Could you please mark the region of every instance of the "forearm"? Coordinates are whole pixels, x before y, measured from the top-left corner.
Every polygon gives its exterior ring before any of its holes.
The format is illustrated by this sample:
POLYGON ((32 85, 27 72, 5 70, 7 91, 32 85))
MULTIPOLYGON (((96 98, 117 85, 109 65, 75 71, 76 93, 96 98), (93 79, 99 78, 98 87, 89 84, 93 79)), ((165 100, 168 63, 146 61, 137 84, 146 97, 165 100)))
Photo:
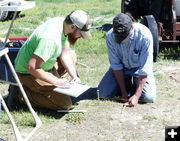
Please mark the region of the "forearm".
POLYGON ((121 91, 121 93, 123 97, 127 97, 127 93, 124 80, 123 70, 113 70, 113 72, 118 83, 121 91))
POLYGON ((37 69, 29 71, 29 73, 35 77, 36 78, 46 82, 55 86, 59 85, 58 84, 59 78, 48 72, 44 71, 45 70, 38 68, 40 69, 37 69))
POLYGON ((72 79, 76 78, 77 76, 78 78, 75 66, 73 62, 69 53, 68 54, 64 55, 66 56, 60 57, 60 59, 64 67, 72 79))
POLYGON ((139 99, 141 95, 145 84, 147 79, 147 76, 139 76, 138 81, 138 85, 136 91, 134 95, 138 96, 139 99))
POLYGON ((74 65, 72 58, 74 57, 71 56, 72 54, 69 46, 64 46, 61 56, 59 58, 64 67, 72 79, 77 79, 78 77, 75 66, 75 63, 74 65))
POLYGON ((32 55, 32 57, 29 62, 26 69, 27 71, 28 72, 36 78, 46 82, 53 85, 57 87, 69 88, 70 85, 68 81, 63 79, 59 79, 59 78, 50 73, 45 71, 40 67, 44 62, 40 57, 36 55, 32 55))

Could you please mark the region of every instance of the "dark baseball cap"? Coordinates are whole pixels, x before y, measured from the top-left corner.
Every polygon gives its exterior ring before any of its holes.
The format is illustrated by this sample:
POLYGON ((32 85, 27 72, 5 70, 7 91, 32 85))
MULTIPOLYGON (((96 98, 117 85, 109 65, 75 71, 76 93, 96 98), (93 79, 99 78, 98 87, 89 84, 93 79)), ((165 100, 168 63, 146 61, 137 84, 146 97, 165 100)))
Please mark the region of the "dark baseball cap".
POLYGON ((132 26, 132 22, 131 18, 127 15, 123 13, 122 13, 118 14, 118 15, 114 17, 113 22, 113 32, 115 37, 115 41, 118 43, 121 43, 129 34, 132 26))

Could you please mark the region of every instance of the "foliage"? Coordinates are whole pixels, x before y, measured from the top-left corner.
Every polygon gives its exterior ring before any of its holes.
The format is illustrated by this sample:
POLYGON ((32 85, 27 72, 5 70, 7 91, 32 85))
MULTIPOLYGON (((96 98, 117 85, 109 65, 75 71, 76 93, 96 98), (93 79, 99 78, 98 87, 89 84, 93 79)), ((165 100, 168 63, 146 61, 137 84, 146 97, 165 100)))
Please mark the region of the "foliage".
POLYGON ((71 47, 77 51, 77 54, 94 54, 98 55, 101 54, 105 54, 107 53, 107 49, 105 41, 105 34, 104 32, 100 32, 96 31, 92 33, 92 39, 90 40, 79 39, 76 45, 73 47, 71 47))
POLYGON ((66 121, 73 124, 77 124, 81 123, 82 119, 83 121, 84 114, 82 113, 70 113, 66 115, 65 118, 66 121))
POLYGON ((180 61, 180 48, 179 44, 175 43, 177 44, 162 44, 160 47, 160 53, 159 57, 163 59, 176 60, 180 61))

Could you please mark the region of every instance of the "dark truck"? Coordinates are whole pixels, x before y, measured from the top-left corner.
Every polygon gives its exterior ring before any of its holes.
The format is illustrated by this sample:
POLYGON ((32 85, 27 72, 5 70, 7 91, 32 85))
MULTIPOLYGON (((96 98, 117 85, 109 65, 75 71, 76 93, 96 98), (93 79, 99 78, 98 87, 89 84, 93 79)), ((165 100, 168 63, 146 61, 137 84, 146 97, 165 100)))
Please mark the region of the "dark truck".
POLYGON ((180 42, 180 0, 122 0, 121 3, 121 12, 128 14, 132 19, 134 21, 140 22, 148 27, 151 31, 153 36, 154 48, 154 55, 153 53, 154 58, 154 62, 157 61, 157 57, 159 52, 159 43, 176 43, 180 42))

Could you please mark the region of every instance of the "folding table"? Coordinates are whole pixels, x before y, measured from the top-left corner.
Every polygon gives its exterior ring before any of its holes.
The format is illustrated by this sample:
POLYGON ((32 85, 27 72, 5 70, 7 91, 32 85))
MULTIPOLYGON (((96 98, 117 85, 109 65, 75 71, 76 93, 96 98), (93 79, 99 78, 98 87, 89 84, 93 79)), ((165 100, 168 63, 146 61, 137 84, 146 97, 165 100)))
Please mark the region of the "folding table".
MULTIPOLYGON (((21 11, 29 9, 35 6, 35 2, 27 1, 23 1, 21 0, 20 2, 21 4, 17 6, 8 6, 7 3, 2 3, 4 4, 0 5, 0 10, 3 11, 14 11, 14 15, 10 25, 5 39, 4 46, 2 47, 0 47, 0 57, 3 56, 5 56, 5 58, 14 77, 16 81, 15 85, 19 86, 20 89, 27 105, 36 123, 36 127, 27 135, 25 139, 24 140, 18 128, 15 123, 13 118, 9 111, 9 110, 1 94, 0 95, 0 99, 2 103, 2 105, 8 116, 10 120, 13 127, 13 128, 16 138, 17 141, 28 141, 31 137, 37 130, 42 124, 41 120, 40 119, 33 109, 24 90, 20 81, 15 71, 11 61, 8 55, 9 50, 6 46, 6 43, 10 33, 12 27, 18 11, 21 11)), ((5 1, 8 2, 10 1, 5 1)))

